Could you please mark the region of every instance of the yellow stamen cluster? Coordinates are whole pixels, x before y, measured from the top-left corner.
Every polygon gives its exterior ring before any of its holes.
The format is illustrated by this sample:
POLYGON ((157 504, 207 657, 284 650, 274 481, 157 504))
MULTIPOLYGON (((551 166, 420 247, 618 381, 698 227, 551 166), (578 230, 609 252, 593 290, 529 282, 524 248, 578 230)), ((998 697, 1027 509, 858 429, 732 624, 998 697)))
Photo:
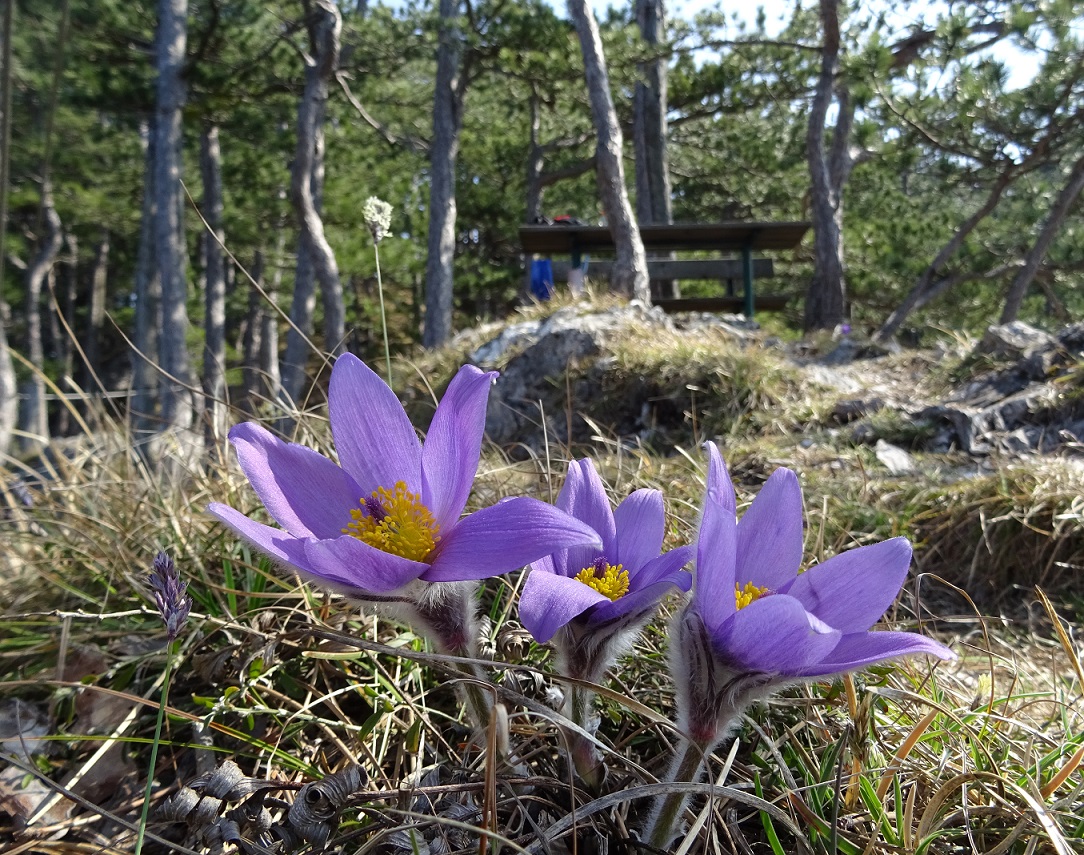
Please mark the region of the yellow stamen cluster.
POLYGON ((398 481, 392 491, 382 487, 374 491, 369 499, 362 499, 359 507, 350 511, 353 521, 342 529, 342 533, 351 535, 383 551, 416 561, 424 561, 439 540, 439 526, 428 508, 422 503, 419 495, 409 491, 405 482, 398 481))
POLYGON ((751 582, 749 582, 742 588, 735 584, 735 592, 737 609, 741 609, 749 605, 770 592, 769 588, 756 586, 751 582))
POLYGON ((615 566, 601 560, 595 564, 580 571, 574 578, 614 601, 629 592, 629 575, 620 564, 615 566))

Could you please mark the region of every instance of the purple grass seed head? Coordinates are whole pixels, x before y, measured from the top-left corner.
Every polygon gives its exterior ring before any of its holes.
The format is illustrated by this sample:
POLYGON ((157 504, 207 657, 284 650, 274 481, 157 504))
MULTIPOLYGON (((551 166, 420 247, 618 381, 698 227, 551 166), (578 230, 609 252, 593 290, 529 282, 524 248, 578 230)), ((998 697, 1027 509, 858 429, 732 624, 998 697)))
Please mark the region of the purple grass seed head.
POLYGON ((156 605, 166 625, 168 639, 171 643, 177 638, 190 613, 192 604, 191 597, 187 595, 187 584, 181 580, 174 562, 166 552, 158 552, 154 560, 149 578, 156 605))

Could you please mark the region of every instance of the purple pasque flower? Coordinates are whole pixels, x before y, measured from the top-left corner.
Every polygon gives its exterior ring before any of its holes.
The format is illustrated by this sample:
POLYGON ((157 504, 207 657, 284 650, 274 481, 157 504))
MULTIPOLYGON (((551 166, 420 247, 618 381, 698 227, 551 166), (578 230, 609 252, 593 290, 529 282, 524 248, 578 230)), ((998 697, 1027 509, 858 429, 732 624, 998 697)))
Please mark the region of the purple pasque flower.
POLYGON ((950 660, 955 655, 941 644, 917 633, 868 631, 894 601, 906 577, 911 557, 910 543, 901 537, 844 552, 799 574, 803 548, 802 495, 796 475, 786 468, 774 472, 738 523, 734 489, 717 447, 708 441, 709 470, 696 556, 696 579, 692 600, 674 627, 674 670, 685 732, 702 747, 714 744, 748 703, 792 681, 836 675, 904 655, 927 654, 950 660))
POLYGON ((347 353, 336 360, 330 381, 329 413, 339 464, 306 447, 282 441, 253 421, 235 426, 229 433, 241 466, 269 514, 281 528, 264 525, 223 504, 210 504, 210 512, 258 549, 318 584, 364 600, 396 600, 395 593, 418 580, 429 583, 476 580, 516 569, 558 548, 598 542, 598 536, 586 525, 534 498, 510 498, 463 517, 479 461, 489 390, 496 375, 468 365, 459 369, 438 406, 423 444, 391 388, 358 358, 347 353))
MULTIPOLYGON (((682 569, 692 557, 692 547, 681 547, 661 554, 665 529, 665 514, 661 492, 647 488, 635 491, 612 510, 604 486, 592 462, 586 459, 570 462, 567 477, 555 506, 587 524, 601 538, 601 545, 582 545, 566 548, 533 562, 520 599, 519 612, 522 623, 539 642, 545 643, 566 629, 557 646, 593 636, 595 642, 644 623, 654 611, 661 597, 674 587, 686 592, 691 586, 691 575, 682 569)), ((588 660, 580 658, 569 666, 590 680, 602 675, 582 671, 588 660)))

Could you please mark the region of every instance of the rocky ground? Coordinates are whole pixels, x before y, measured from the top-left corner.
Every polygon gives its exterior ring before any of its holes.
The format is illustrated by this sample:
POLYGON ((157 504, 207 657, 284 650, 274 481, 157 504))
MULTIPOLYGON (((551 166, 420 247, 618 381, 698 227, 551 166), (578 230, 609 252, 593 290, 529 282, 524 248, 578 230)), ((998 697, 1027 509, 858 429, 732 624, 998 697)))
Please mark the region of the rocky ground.
POLYGON ((927 350, 886 349, 852 336, 837 336, 817 344, 785 343, 736 317, 695 314, 673 317, 635 303, 601 310, 566 305, 550 315, 498 328, 478 328, 462 335, 456 344, 474 364, 501 369, 502 376, 493 393, 487 424, 488 435, 500 445, 518 444, 537 449, 547 441, 579 443, 601 425, 624 438, 652 439, 660 429, 692 418, 689 389, 704 378, 664 378, 646 370, 617 383, 613 377, 624 370, 618 353, 656 348, 664 361, 666 347, 679 351, 717 340, 721 349, 744 351, 750 358, 779 362, 815 405, 809 410, 804 427, 818 427, 854 442, 876 444, 878 457, 891 470, 907 471, 907 452, 960 452, 972 456, 1072 453, 1084 450, 1084 323, 1050 334, 1021 323, 990 327, 978 343, 956 342, 927 350))

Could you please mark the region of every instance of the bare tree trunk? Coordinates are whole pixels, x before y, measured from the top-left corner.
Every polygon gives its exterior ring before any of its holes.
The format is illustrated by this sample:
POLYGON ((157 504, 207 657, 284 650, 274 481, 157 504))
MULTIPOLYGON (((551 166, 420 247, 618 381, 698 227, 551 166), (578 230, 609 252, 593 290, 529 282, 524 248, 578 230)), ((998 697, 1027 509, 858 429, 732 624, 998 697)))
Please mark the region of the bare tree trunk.
POLYGON ((262 309, 260 333, 259 369, 264 380, 263 394, 267 400, 278 400, 281 393, 281 379, 279 369, 279 342, 278 315, 275 309, 281 289, 284 264, 285 230, 280 222, 277 234, 274 255, 272 259, 273 268, 269 286, 265 287, 268 303, 262 309))
MULTIPOLYGON (((316 297, 316 288, 313 267, 304 244, 299 242, 296 258, 295 280, 290 313, 291 325, 287 333, 286 349, 282 362, 281 375, 282 379, 280 391, 283 404, 288 408, 301 405, 307 377, 306 369, 310 348, 307 338, 312 332, 316 297)), ((289 422, 283 421, 278 426, 281 431, 288 432, 289 422)))
MULTIPOLYGON (((4 269, 6 261, 6 241, 8 214, 8 200, 11 127, 12 61, 14 2, 9 0, 4 5, 2 32, 2 66, 0 70, 0 119, 2 126, 0 133, 0 286, 4 280, 4 269)), ((9 308, 4 299, 0 287, 0 454, 7 454, 16 423, 18 407, 17 382, 5 327, 10 323, 9 308)))
POLYGON ((1062 227, 1072 207, 1084 188, 1084 155, 1075 162, 1065 183, 1051 207, 1049 215, 1026 258, 1023 266, 1018 272, 1010 285, 1000 323, 1006 324, 1016 320, 1025 295, 1046 255, 1052 242, 1062 227))
POLYGON ((26 272, 26 343, 27 357, 34 370, 23 384, 19 417, 20 430, 25 434, 20 439, 20 447, 23 452, 38 451, 49 443, 49 430, 45 394, 41 307, 43 284, 55 262, 63 243, 62 225, 52 199, 51 189, 46 181, 42 188, 42 217, 44 229, 39 250, 26 272))
MULTIPOLYGON (((665 41, 665 15, 664 0, 636 0, 637 19, 642 41, 657 54, 639 66, 639 79, 634 90, 634 115, 633 119, 636 185, 637 219, 640 224, 667 224, 672 222, 671 190, 667 146, 667 60, 658 53, 659 46, 665 41)), ((652 280, 652 298, 674 298, 679 297, 676 280, 652 280)), ((657 257, 674 258, 674 253, 659 253, 657 257)))
MULTIPOLYGON (((252 415, 256 412, 256 403, 262 391, 262 385, 260 375, 260 356, 264 306, 262 294, 256 286, 250 286, 248 294, 247 308, 240 348, 242 355, 242 388, 238 406, 245 414, 252 415)), ((264 254, 262 249, 257 249, 249 273, 259 288, 264 288, 264 254)))
POLYGON ((161 281, 155 257, 156 196, 155 192, 156 136, 152 125, 146 128, 144 182, 140 231, 135 270, 135 323, 132 360, 132 390, 129 409, 131 428, 136 436, 153 431, 155 426, 154 410, 157 397, 157 377, 152 360, 156 359, 158 351, 158 331, 161 325, 161 281))
POLYGON ((161 429, 186 428, 193 424, 195 408, 191 393, 192 373, 186 338, 189 324, 186 305, 187 294, 185 234, 183 225, 182 158, 182 112, 186 99, 186 89, 182 76, 185 60, 187 33, 187 0, 159 0, 158 7, 156 116, 155 129, 156 259, 162 285, 161 326, 159 341, 159 360, 164 373, 161 385, 161 429))
POLYGON ((343 295, 336 259, 325 235, 322 220, 312 191, 315 169, 324 162, 316 157, 318 129, 322 127, 324 118, 324 105, 328 97, 329 82, 337 70, 340 48, 341 17, 337 7, 331 0, 308 0, 306 7, 312 55, 306 57, 305 85, 298 111, 298 127, 297 144, 291 179, 291 197, 299 222, 301 240, 320 286, 324 309, 325 349, 334 353, 342 353, 345 339, 345 319, 343 295))
MULTIPOLYGON (((50 327, 53 331, 52 357, 57 367, 60 389, 68 389, 73 379, 73 342, 75 298, 78 273, 78 240, 74 234, 67 232, 64 236, 68 251, 61 265, 62 276, 53 275, 47 278, 51 298, 50 327)), ((68 407, 62 405, 57 411, 55 422, 56 435, 66 436, 70 429, 70 412, 68 407)))
POLYGON ((598 28, 586 0, 568 0, 568 9, 578 35, 584 60, 586 82, 597 139, 597 173, 601 199, 615 246, 615 259, 611 284, 614 289, 647 303, 651 301, 645 253, 626 190, 623 162, 623 138, 611 97, 607 70, 598 28))
POLYGON ((89 294, 89 313, 83 348, 86 361, 83 387, 89 389, 95 388, 101 373, 101 349, 100 344, 105 317, 108 276, 108 263, 110 251, 110 234, 104 230, 96 247, 94 261, 91 272, 89 294))
POLYGON ((222 246, 224 242, 221 161, 218 128, 213 124, 206 124, 202 130, 200 156, 203 189, 202 212, 209 228, 206 234, 205 300, 203 377, 204 407, 204 448, 212 458, 217 454, 225 429, 226 416, 225 351, 225 267, 222 246))
POLYGON ((430 189, 426 276, 426 310, 423 335, 423 346, 430 348, 438 347, 449 339, 452 331, 456 208, 455 171, 458 153, 464 87, 460 74, 460 62, 462 37, 457 22, 459 0, 439 0, 440 26, 435 85, 432 140, 430 147, 430 189))
POLYGON ((845 121, 847 133, 843 135, 838 122, 831 153, 827 151, 825 137, 828 112, 836 89, 840 55, 839 0, 819 0, 823 39, 821 67, 812 102, 807 130, 806 148, 811 181, 811 208, 814 236, 815 272, 808 288, 805 303, 804 327, 806 331, 835 327, 844 320, 846 293, 842 235, 843 213, 842 187, 846 177, 845 173, 833 174, 835 168, 846 166, 850 115, 843 116, 853 108, 848 104, 840 103, 840 121, 845 121), (843 155, 844 161, 835 163, 837 152, 843 155))

